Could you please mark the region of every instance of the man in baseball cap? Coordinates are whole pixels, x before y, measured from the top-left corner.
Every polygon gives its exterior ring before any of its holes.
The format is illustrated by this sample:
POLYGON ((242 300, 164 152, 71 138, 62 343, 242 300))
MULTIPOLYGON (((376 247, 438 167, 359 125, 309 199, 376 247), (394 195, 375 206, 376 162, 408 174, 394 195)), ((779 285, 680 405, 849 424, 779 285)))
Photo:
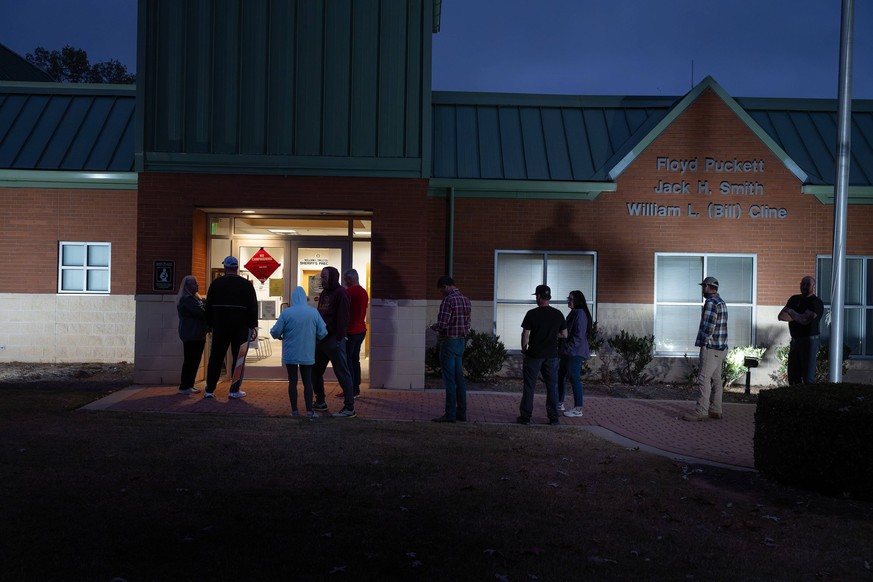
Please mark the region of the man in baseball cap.
POLYGON ((725 303, 718 293, 719 281, 714 277, 708 276, 700 284, 705 299, 701 314, 701 319, 695 345, 700 348, 699 359, 699 369, 696 384, 699 394, 694 413, 682 415, 684 420, 693 421, 701 421, 708 418, 715 419, 722 419, 722 404, 723 386, 721 375, 724 359, 727 352, 728 311, 725 303))
POLYGON ((544 299, 551 300, 551 291, 549 286, 545 285, 538 285, 535 290, 535 291, 532 295, 538 296, 544 299))
POLYGON ((718 280, 714 277, 708 276, 698 285, 703 286, 708 286, 713 287, 717 290, 719 286, 718 280))

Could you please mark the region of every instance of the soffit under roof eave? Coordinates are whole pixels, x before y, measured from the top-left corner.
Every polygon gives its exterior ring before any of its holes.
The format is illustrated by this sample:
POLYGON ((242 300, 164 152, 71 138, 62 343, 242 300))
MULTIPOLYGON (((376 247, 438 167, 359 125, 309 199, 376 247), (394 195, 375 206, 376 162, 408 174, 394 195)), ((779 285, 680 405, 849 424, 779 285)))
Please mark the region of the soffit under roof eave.
POLYGON ((630 164, 686 110, 695 102, 706 89, 711 89, 767 147, 802 184, 808 180, 808 175, 761 127, 711 76, 708 76, 696 86, 642 139, 609 171, 609 176, 612 180, 616 180, 630 164))
POLYGON ((594 200, 603 192, 615 192, 617 187, 614 182, 584 182, 550 181, 502 180, 466 179, 432 178, 429 182, 429 196, 446 196, 453 188, 455 197, 460 198, 542 199, 594 200))
MULTIPOLYGON (((833 205, 835 200, 835 186, 831 185, 806 185, 801 188, 801 193, 815 196, 822 204, 833 205)), ((848 199, 847 203, 853 205, 873 205, 873 186, 849 186, 848 191, 848 199)))
POLYGON ((42 171, 34 170, 6 170, 0 170, 0 188, 34 188, 57 189, 100 189, 123 190, 136 190, 138 183, 138 174, 133 172, 42 171))

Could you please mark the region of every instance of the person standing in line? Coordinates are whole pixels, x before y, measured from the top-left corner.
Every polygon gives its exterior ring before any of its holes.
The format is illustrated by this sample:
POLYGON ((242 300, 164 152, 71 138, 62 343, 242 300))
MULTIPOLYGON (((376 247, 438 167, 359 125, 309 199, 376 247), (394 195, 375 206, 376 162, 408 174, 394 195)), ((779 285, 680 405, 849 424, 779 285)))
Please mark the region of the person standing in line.
POLYGON ((581 381, 581 371, 583 360, 589 359, 590 355, 588 340, 592 327, 592 320, 585 296, 579 289, 570 292, 567 299, 568 305, 571 310, 566 320, 567 338, 560 342, 560 358, 558 372, 558 411, 564 411, 565 383, 568 377, 573 389, 574 407, 564 412, 565 417, 583 417, 582 409, 583 403, 583 389, 581 381))
POLYGON ((537 307, 528 311, 522 321, 521 348, 523 355, 523 393, 520 405, 520 415, 516 418, 519 424, 530 425, 533 408, 534 393, 538 377, 542 374, 545 385, 547 398, 546 407, 550 425, 559 425, 557 383, 557 371, 559 359, 558 344, 560 338, 567 338, 567 328, 565 319, 561 311, 550 306, 551 290, 547 285, 538 285, 535 292, 537 307))
MULTIPOLYGON (((349 296, 350 308, 350 318, 347 333, 346 351, 348 367, 354 389, 354 398, 360 397, 361 373, 360 352, 367 333, 367 329, 365 321, 369 298, 367 291, 360 285, 358 272, 353 268, 344 273, 343 280, 349 296)), ((336 397, 343 398, 342 394, 336 397)))
POLYGON ((315 418, 316 414, 313 409, 313 392, 312 369, 315 362, 316 343, 327 335, 327 329, 321 316, 315 308, 308 305, 305 290, 299 286, 293 291, 291 306, 283 310, 275 324, 270 331, 271 336, 282 341, 282 361, 285 365, 289 381, 288 391, 291 408, 291 416, 299 416, 298 407, 298 371, 304 387, 304 401, 308 418, 315 418))
POLYGON ((700 347, 697 387, 699 394, 694 413, 684 414, 683 419, 689 421, 701 421, 707 418, 722 419, 722 397, 723 393, 722 370, 725 356, 727 352, 728 320, 728 311, 725 303, 718 294, 719 282, 715 277, 707 277, 700 283, 705 299, 701 314, 701 319, 695 345, 700 347))
MULTIPOLYGON (((239 264, 235 257, 229 256, 223 260, 224 275, 214 280, 209 287, 206 300, 206 313, 207 323, 212 330, 211 350, 207 368, 205 398, 213 398, 221 372, 221 368, 229 347, 232 359, 232 366, 236 365, 241 346, 247 342, 256 341, 258 336, 258 312, 257 297, 252 283, 238 274, 239 264)), ((232 386, 229 398, 236 399, 245 397, 246 393, 232 386)), ((228 376, 232 376, 232 368, 228 376)))
POLYGON ((195 276, 190 275, 183 277, 177 296, 176 304, 179 319, 178 334, 183 344, 183 363, 178 394, 185 395, 201 392, 194 385, 197 371, 199 367, 205 345, 208 328, 206 321, 205 303, 199 293, 199 285, 195 276))
POLYGON ((438 278, 437 287, 443 296, 436 322, 430 326, 438 335, 440 364, 445 393, 444 415, 433 419, 434 422, 449 423, 467 420, 466 387, 463 370, 463 359, 466 343, 466 337, 471 329, 471 301, 459 291, 452 277, 445 275, 438 278))
POLYGON ((321 270, 322 291, 318 300, 318 311, 326 325, 327 335, 317 344, 313 372, 313 388, 315 395, 314 411, 327 412, 328 407, 325 401, 324 375, 329 361, 344 395, 344 406, 334 417, 347 418, 356 417, 353 386, 346 359, 346 336, 350 315, 349 295, 340 283, 339 270, 329 266, 321 270))
POLYGON ((820 347, 820 323, 824 310, 823 301, 815 295, 816 280, 811 276, 804 276, 800 283, 800 294, 792 295, 778 316, 778 320, 788 322, 791 339, 787 365, 787 370, 789 385, 794 385, 802 383, 815 383, 817 355, 820 347))

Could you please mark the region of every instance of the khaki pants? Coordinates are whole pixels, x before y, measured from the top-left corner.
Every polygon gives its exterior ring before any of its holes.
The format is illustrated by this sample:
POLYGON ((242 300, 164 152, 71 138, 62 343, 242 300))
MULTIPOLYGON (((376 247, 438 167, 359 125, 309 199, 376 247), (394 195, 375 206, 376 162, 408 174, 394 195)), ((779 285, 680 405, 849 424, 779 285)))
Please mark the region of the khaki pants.
POLYGON ((722 372, 723 363, 727 350, 719 350, 702 347, 699 355, 700 367, 697 382, 699 395, 696 407, 696 414, 706 416, 710 413, 722 414, 722 397, 723 393, 722 372))

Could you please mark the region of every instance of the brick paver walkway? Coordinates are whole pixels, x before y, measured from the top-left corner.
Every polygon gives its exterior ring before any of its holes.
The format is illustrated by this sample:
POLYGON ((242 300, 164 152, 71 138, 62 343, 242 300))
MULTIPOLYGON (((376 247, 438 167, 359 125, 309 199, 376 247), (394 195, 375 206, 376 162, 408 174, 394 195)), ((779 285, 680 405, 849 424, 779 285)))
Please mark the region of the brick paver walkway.
MULTIPOLYGON (((682 414, 693 410, 693 402, 590 397, 585 398, 584 416, 580 418, 561 417, 560 427, 548 427, 545 411, 545 396, 535 395, 533 426, 516 425, 518 430, 531 430, 542 424, 549 430, 583 428, 620 443, 691 462, 704 462, 744 469, 753 469, 754 404, 724 404, 724 419, 692 422, 680 420, 682 414)), ((227 399, 227 382, 220 383, 215 399, 204 399, 202 393, 186 396, 177 395, 175 386, 136 386, 117 392, 86 407, 90 409, 143 412, 223 414, 271 416, 288 416, 290 412, 286 382, 247 381, 244 387, 247 397, 236 400, 227 399)), ((442 390, 405 390, 365 389, 356 404, 357 419, 332 419, 325 415, 325 422, 355 422, 359 420, 429 421, 443 412, 444 394, 442 390)), ((470 391, 468 395, 468 423, 515 424, 520 397, 517 393, 470 391)), ((334 383, 327 383, 327 400, 332 412, 338 411, 343 403, 334 396, 340 388, 334 383)), ((302 405, 302 388, 298 398, 302 405)))

